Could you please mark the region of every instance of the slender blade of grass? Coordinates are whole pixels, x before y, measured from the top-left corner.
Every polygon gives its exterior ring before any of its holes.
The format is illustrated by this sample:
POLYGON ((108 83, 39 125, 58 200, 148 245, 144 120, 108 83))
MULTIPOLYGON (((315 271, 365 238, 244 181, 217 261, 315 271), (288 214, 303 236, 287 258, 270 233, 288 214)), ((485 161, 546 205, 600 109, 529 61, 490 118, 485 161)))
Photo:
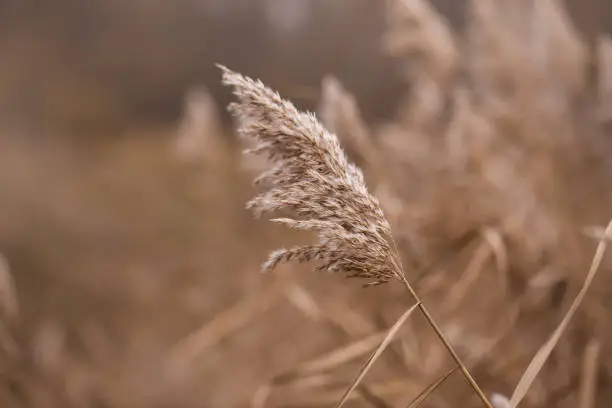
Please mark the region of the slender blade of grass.
POLYGON ((455 366, 444 375, 431 384, 413 399, 406 408, 416 408, 420 406, 427 398, 430 394, 434 391, 452 375, 456 371, 461 367, 455 366))
POLYGON ((397 333, 403 324, 420 304, 418 301, 402 315, 391 328, 381 343, 360 370, 356 377, 335 406, 335 408, 339 408, 343 406, 348 399, 349 395, 354 391, 363 379, 374 363, 381 355, 394 338, 397 333))
POLYGON ((538 351, 524 372, 515 389, 510 401, 510 407, 515 408, 522 401, 530 387, 539 373, 564 332, 573 316, 583 300, 599 268, 606 250, 608 238, 612 235, 612 218, 604 231, 604 237, 600 239, 588 273, 584 283, 580 291, 572 303, 568 311, 549 339, 538 351))

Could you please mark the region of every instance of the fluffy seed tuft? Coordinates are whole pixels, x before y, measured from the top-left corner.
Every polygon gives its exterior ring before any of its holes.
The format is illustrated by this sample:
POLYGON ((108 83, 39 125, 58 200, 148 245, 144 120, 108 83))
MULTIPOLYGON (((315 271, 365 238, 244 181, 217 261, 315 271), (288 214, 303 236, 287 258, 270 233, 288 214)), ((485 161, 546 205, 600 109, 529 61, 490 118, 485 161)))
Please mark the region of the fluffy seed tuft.
POLYGON ((256 179, 256 183, 263 186, 265 191, 250 201, 247 205, 257 217, 274 212, 288 213, 291 217, 272 220, 290 228, 317 232, 319 239, 318 244, 278 250, 272 253, 264 266, 264 270, 269 270, 284 262, 319 262, 316 269, 344 273, 347 277, 365 278, 369 285, 381 284, 394 278, 401 279, 402 271, 398 253, 392 238, 390 227, 377 199, 368 192, 360 169, 348 162, 336 136, 325 129, 312 114, 298 111, 292 103, 284 100, 260 81, 248 78, 221 66, 223 73, 223 83, 233 87, 238 102, 230 105, 230 111, 239 122, 239 134, 255 143, 251 153, 265 154, 274 166, 256 179))

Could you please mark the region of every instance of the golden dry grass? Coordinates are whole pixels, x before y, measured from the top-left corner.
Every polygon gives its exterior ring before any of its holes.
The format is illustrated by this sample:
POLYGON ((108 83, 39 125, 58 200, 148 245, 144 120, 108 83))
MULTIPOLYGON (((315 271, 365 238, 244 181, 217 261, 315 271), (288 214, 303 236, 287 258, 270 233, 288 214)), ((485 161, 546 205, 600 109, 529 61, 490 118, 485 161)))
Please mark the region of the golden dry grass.
MULTIPOLYGON (((414 304, 400 284, 363 288, 329 275, 289 265, 265 276, 256 273, 267 252, 276 247, 307 242, 308 234, 293 234, 252 220, 243 206, 254 193, 249 181, 265 164, 240 159, 240 143, 220 125, 218 105, 203 88, 187 97, 184 120, 178 128, 130 131, 124 142, 40 146, 12 137, 0 138, 0 251, 8 262, 0 264, 1 404, 10 407, 166 407, 213 406, 294 407, 331 406, 347 395, 346 407, 482 406, 424 316, 404 314, 414 304), (386 338, 385 349, 358 384, 353 381, 366 360, 386 338), (393 325, 404 313, 401 327, 393 325)), ((323 80, 318 115, 361 169, 372 195, 378 197, 395 239, 406 275, 449 343, 496 408, 518 401, 512 392, 535 355, 548 357, 529 386, 520 407, 607 407, 612 396, 609 380, 612 374, 609 258, 604 258, 588 292, 582 290, 597 240, 608 239, 600 228, 611 216, 609 119, 610 113, 609 38, 603 36, 591 50, 573 27, 557 0, 471 1, 464 32, 457 32, 424 0, 388 0, 387 32, 380 46, 400 62, 410 89, 394 120, 374 127, 361 117, 358 100, 334 77, 323 80), (593 82, 586 77, 589 64, 596 64, 599 74, 593 82)), ((368 267, 358 274, 371 278, 394 277, 387 269, 368 267)), ((340 266, 361 259, 344 254, 325 258, 340 266)), ((287 129, 272 116, 269 125, 287 129)))

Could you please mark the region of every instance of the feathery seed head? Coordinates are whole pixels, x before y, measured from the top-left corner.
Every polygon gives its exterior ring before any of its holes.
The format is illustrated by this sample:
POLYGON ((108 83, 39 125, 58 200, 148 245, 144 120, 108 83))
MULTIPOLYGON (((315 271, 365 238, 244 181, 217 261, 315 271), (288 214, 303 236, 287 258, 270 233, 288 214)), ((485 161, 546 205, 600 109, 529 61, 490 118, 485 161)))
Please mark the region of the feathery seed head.
POLYGON ((298 111, 292 103, 284 100, 260 81, 247 78, 224 67, 220 67, 223 71, 223 83, 233 87, 237 102, 230 105, 230 110, 239 122, 238 134, 254 142, 252 153, 265 154, 274 166, 255 180, 267 190, 249 201, 248 207, 257 216, 279 211, 291 213, 291 218, 278 218, 271 220, 294 229, 315 231, 320 239, 317 244, 278 250, 272 253, 264 266, 264 270, 272 269, 282 262, 294 261, 303 262, 317 261, 320 265, 315 269, 342 272, 348 276, 368 279, 368 285, 384 283, 393 278, 401 279, 402 271, 399 256, 391 235, 391 229, 377 199, 368 192, 360 169, 348 162, 339 144, 338 138, 323 127, 312 114, 298 111))

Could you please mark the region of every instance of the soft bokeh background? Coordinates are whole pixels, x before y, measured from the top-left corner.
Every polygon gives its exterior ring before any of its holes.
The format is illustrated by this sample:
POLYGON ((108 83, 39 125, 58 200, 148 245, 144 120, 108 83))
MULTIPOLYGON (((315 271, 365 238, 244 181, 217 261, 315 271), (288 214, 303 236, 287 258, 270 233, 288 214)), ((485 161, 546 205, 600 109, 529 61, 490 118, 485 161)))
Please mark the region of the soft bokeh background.
MULTIPOLYGON (((18 320, 9 324, 15 342, 5 341, 7 363, 2 365, 2 403, 8 407, 244 407, 263 396, 270 379, 306 360, 391 324, 406 304, 400 289, 391 285, 362 291, 359 285, 334 277, 309 275, 307 268, 285 268, 275 277, 257 273, 269 250, 302 238, 255 220, 242 208, 253 192, 248 164, 243 162, 224 107, 230 100, 228 89, 222 89, 216 62, 262 80, 301 107, 317 109, 323 76, 333 73, 355 96, 367 125, 374 126, 393 121, 409 88, 400 61, 388 55, 381 45, 386 24, 383 0, 108 0, 0 1, 0 6, 0 252, 6 257, 15 283, 19 305, 18 320), (187 149, 188 161, 176 149, 189 110, 186 97, 196 89, 208 89, 202 102, 214 116, 202 119, 202 130, 214 134, 193 158, 193 149, 187 149), (339 329, 316 313, 328 313, 345 331, 339 329)), ((612 6, 605 0, 568 1, 569 14, 592 50, 600 33, 612 30, 612 6)), ((465 1, 439 0, 431 2, 459 31, 465 20, 465 1)), ((512 385, 486 376, 487 391, 509 392, 512 385)), ((310 404, 330 404, 336 394, 320 391, 310 404)), ((458 395, 470 395, 458 376, 445 387, 463 389, 458 395)), ((355 406, 376 406, 376 397, 354 401, 355 406)), ((380 375, 394 391, 394 378, 381 371, 380 375)), ((348 379, 356 366, 343 373, 348 379)), ((609 389, 608 378, 600 381, 609 389)))

